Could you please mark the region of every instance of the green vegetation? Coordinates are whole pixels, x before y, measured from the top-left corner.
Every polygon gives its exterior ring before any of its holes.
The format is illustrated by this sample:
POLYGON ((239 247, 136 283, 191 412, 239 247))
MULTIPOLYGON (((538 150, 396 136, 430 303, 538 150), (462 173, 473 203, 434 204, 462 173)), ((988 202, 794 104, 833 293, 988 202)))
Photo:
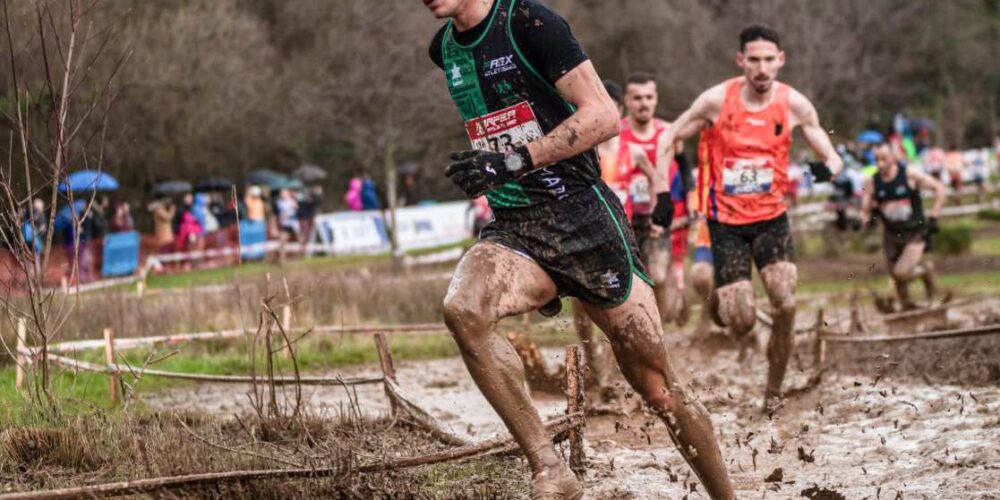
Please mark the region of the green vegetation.
POLYGON ((946 255, 959 255, 969 253, 973 245, 973 225, 963 222, 942 225, 939 233, 933 236, 933 247, 935 252, 946 255))

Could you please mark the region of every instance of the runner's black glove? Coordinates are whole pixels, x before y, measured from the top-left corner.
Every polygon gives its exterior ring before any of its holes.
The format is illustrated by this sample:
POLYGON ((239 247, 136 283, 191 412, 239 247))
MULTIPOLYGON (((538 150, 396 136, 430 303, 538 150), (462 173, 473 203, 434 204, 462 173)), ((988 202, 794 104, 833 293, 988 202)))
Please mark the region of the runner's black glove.
POLYGON ((940 233, 940 229, 938 221, 936 217, 929 217, 927 223, 927 232, 932 235, 940 233))
POLYGON ((656 205, 651 215, 652 222, 669 230, 673 219, 674 206, 669 192, 658 193, 656 199, 656 205))
POLYGON ((532 161, 526 146, 521 146, 507 153, 499 153, 488 151, 465 151, 452 153, 450 156, 451 162, 444 173, 471 199, 481 196, 493 189, 514 180, 533 169, 532 161))
POLYGON ((809 162, 808 165, 814 182, 821 183, 829 182, 833 177, 831 169, 823 162, 809 162))

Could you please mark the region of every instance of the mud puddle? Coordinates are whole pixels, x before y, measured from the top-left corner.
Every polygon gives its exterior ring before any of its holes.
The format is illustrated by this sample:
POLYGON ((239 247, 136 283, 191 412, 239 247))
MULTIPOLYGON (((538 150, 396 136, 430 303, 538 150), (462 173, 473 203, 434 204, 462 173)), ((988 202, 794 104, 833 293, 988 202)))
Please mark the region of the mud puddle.
MULTIPOLYGON (((761 413, 760 402, 767 361, 758 353, 745 366, 737 362, 735 351, 693 346, 675 341, 674 361, 710 412, 741 498, 953 498, 1000 498, 1000 387, 996 384, 929 384, 917 377, 897 376, 875 367, 828 373, 820 386, 791 400, 770 418, 761 413)), ((589 498, 708 498, 673 447, 662 424, 637 409, 635 396, 621 404, 631 415, 589 417, 585 441, 590 462, 586 483, 589 498)), ((398 379, 404 391, 453 430, 480 441, 507 431, 471 380, 459 358, 397 364, 398 379)), ((150 402, 154 406, 195 409, 223 414, 249 411, 246 388, 223 385, 201 385, 182 388, 155 396, 150 402)), ((334 416, 351 405, 347 392, 340 387, 305 388, 304 393, 312 412, 334 416)), ((365 414, 387 413, 389 405, 379 385, 351 388, 365 414)), ((565 406, 562 396, 534 394, 543 419, 564 413, 565 406)), ((810 374, 802 359, 792 363, 790 386, 804 385, 810 374)), ((562 363, 562 349, 542 350, 551 365, 562 363)), ((375 366, 344 372, 346 376, 379 374, 375 366)))

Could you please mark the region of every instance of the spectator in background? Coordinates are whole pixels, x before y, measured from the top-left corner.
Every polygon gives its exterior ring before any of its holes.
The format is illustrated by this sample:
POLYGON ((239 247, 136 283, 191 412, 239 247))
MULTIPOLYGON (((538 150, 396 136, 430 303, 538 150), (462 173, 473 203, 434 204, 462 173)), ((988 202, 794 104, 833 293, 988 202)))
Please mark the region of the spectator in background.
POLYGON ((381 205, 375 183, 371 178, 365 177, 362 182, 361 195, 363 210, 377 210, 381 208, 381 205))
POLYGON ((26 212, 21 228, 25 243, 29 247, 34 247, 34 253, 38 254, 42 251, 47 233, 47 221, 44 203, 40 198, 35 198, 30 208, 26 212))
POLYGON ((113 214, 109 223, 109 228, 112 233, 134 231, 134 222, 130 210, 130 205, 126 202, 123 201, 116 203, 113 214))
POLYGON ((219 230, 219 223, 215 216, 210 209, 209 198, 207 194, 203 193, 198 193, 194 195, 192 211, 204 233, 213 233, 219 230))
POLYGON ((964 162, 962 152, 958 150, 955 145, 951 145, 945 155, 945 168, 950 179, 950 183, 953 190, 952 195, 952 201, 957 205, 961 204, 961 191, 963 187, 963 178, 964 162))
POLYGON ((362 179, 358 177, 353 177, 349 182, 349 186, 344 198, 344 200, 349 209, 353 211, 360 211, 364 209, 364 205, 362 201, 362 193, 363 183, 362 179))
POLYGON ((312 186, 306 192, 302 193, 298 200, 298 210, 296 216, 299 223, 299 242, 304 244, 307 243, 313 228, 319 202, 322 196, 322 186, 312 186))
MULTIPOLYGON (((185 195, 181 206, 179 220, 177 236, 175 240, 174 250, 178 252, 183 252, 197 249, 199 246, 203 229, 199 223, 193 209, 194 203, 193 196, 189 193, 185 195)), ((190 268, 189 260, 184 268, 190 268)))
POLYGON ((275 203, 276 212, 281 239, 283 242, 292 241, 298 241, 299 231, 299 222, 297 216, 298 208, 298 204, 293 193, 287 189, 281 189, 275 203))
POLYGON ((158 247, 158 252, 169 252, 174 240, 173 221, 176 211, 176 207, 171 199, 167 198, 162 198, 151 203, 148 208, 152 215, 154 224, 154 233, 158 247))
POLYGON ((266 215, 266 210, 264 201, 262 197, 262 189, 258 186, 251 186, 244 197, 244 203, 246 208, 246 212, 245 216, 247 220, 258 222, 264 222, 266 215))

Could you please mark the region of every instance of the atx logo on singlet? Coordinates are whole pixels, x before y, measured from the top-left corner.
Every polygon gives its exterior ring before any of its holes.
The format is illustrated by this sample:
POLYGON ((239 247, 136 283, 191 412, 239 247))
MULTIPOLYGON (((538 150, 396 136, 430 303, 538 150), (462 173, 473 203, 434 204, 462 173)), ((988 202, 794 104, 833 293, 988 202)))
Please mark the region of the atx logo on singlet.
POLYGON ((451 84, 454 88, 460 86, 464 84, 463 76, 460 67, 455 63, 450 70, 450 76, 451 84))
POLYGON ((508 55, 488 61, 483 76, 488 77, 516 69, 517 65, 513 61, 514 55, 508 55))

